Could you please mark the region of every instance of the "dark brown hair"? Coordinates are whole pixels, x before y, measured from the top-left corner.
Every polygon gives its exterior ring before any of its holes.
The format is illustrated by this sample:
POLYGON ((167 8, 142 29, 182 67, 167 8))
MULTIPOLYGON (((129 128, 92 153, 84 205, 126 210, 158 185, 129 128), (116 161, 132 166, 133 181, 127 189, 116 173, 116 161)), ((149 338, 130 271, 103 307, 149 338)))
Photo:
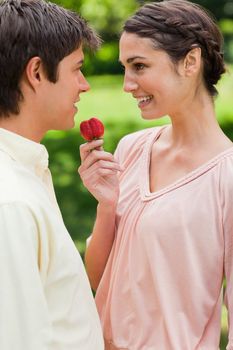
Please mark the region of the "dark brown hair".
POLYGON ((59 62, 66 56, 70 54, 82 44, 89 47, 93 50, 97 48, 100 42, 99 38, 83 19, 78 14, 52 3, 42 0, 4 0, 0 2, 0 117, 19 113, 19 103, 23 98, 20 88, 20 83, 23 73, 28 62, 32 57, 37 56, 41 58, 48 80, 55 83, 57 80, 57 70, 59 62))
POLYGON ((221 76, 225 71, 222 49, 223 42, 223 38, 214 19, 205 9, 198 5, 185 0, 163 0, 165 1, 149 3, 140 8, 132 17, 127 20, 123 28, 124 31, 135 34, 141 37, 150 38, 154 45, 155 49, 161 49, 167 52, 171 59, 176 63, 185 56, 193 47, 197 46, 201 48, 203 63, 203 77, 207 89, 212 96, 216 95, 217 91, 214 85, 218 82, 221 76))

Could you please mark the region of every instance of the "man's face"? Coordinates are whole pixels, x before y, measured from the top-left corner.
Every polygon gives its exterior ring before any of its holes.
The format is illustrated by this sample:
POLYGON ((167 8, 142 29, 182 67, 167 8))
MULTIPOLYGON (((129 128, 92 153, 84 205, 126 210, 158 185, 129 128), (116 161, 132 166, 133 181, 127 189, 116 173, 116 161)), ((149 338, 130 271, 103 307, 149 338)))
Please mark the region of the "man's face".
POLYGON ((65 130, 74 127, 74 118, 78 108, 74 105, 80 100, 80 93, 84 92, 89 90, 89 85, 82 73, 81 68, 83 63, 84 55, 81 47, 80 47, 62 60, 58 66, 58 78, 55 84, 47 80, 44 81, 43 87, 40 92, 41 97, 42 111, 40 118, 44 128, 45 132, 52 129, 55 130, 65 130))

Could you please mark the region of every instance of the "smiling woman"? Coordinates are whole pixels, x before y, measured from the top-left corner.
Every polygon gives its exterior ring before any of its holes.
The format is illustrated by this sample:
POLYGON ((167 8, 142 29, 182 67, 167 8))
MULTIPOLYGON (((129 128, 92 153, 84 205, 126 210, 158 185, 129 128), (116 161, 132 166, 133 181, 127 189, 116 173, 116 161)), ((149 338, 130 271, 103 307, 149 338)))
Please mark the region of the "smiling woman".
MULTIPOLYGON (((120 44, 120 58, 122 63, 125 67, 124 90, 127 92, 132 93, 133 97, 137 99, 138 105, 141 110, 142 117, 146 119, 154 119, 162 117, 165 115, 171 115, 176 106, 184 103, 184 100, 188 94, 188 90, 190 87, 189 80, 184 77, 182 70, 182 63, 180 62, 175 67, 166 51, 160 49, 154 50, 150 38, 142 38, 137 35, 132 33, 124 32, 121 37, 120 44)), ((188 57, 189 61, 198 60, 200 66, 200 48, 193 48, 188 57)), ((201 75, 195 78, 201 80, 201 75)), ((189 69, 197 69, 195 66, 189 69)))
POLYGON ((215 22, 203 8, 185 0, 166 0, 146 4, 126 21, 120 40, 120 60, 125 69, 124 90, 136 98, 142 117, 146 120, 156 120, 168 114, 171 121, 170 125, 143 130, 122 138, 113 157, 101 149, 102 142, 93 141, 81 146, 81 164, 79 172, 85 185, 98 201, 97 214, 92 236, 86 252, 86 265, 92 287, 96 289, 96 301, 104 333, 106 350, 146 350, 153 349, 194 350, 219 349, 222 294, 222 283, 225 275, 227 281, 225 298, 230 320, 228 350, 233 350, 232 322, 233 312, 233 269, 232 241, 233 151, 232 142, 226 137, 217 123, 214 102, 217 92, 216 85, 225 70, 222 52, 222 36, 215 22))

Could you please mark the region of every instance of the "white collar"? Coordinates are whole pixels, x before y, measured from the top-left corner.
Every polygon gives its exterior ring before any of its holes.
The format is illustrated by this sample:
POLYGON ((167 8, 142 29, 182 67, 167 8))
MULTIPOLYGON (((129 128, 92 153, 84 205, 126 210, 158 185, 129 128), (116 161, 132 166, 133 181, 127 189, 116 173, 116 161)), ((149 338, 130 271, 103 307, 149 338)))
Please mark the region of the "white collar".
POLYGON ((45 146, 23 137, 22 136, 2 128, 0 128, 0 150, 6 153, 13 159, 17 162, 21 164, 34 170, 45 170, 48 166, 48 153, 45 146))

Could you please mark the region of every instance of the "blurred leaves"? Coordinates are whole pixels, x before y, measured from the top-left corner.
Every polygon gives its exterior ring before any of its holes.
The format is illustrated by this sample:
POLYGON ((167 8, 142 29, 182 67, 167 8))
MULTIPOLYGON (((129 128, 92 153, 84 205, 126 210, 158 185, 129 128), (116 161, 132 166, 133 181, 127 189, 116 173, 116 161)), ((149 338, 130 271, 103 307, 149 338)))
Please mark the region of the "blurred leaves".
POLYGON ((95 28, 99 32, 102 37, 104 41, 108 41, 117 40, 121 31, 123 24, 124 20, 131 14, 133 14, 138 6, 137 2, 134 0, 121 1, 105 0, 85 0, 80 7, 80 11, 83 16, 88 19, 88 20, 95 28))
POLYGON ((213 13, 216 19, 219 20, 223 18, 226 18, 233 19, 233 5, 232 0, 196 0, 193 2, 195 2, 201 5, 213 13))
MULTIPOLYGON (((117 74, 121 73, 121 67, 118 61, 118 40, 125 20, 135 12, 138 7, 150 1, 138 0, 129 0, 125 1, 111 0, 51 0, 54 2, 64 7, 71 9, 80 13, 99 34, 103 40, 103 45, 99 52, 95 55, 86 52, 85 60, 84 73, 89 75, 96 74, 117 74)), ((225 58, 233 63, 233 0, 193 0, 194 2, 203 6, 211 12, 220 23, 225 37, 225 58)))

